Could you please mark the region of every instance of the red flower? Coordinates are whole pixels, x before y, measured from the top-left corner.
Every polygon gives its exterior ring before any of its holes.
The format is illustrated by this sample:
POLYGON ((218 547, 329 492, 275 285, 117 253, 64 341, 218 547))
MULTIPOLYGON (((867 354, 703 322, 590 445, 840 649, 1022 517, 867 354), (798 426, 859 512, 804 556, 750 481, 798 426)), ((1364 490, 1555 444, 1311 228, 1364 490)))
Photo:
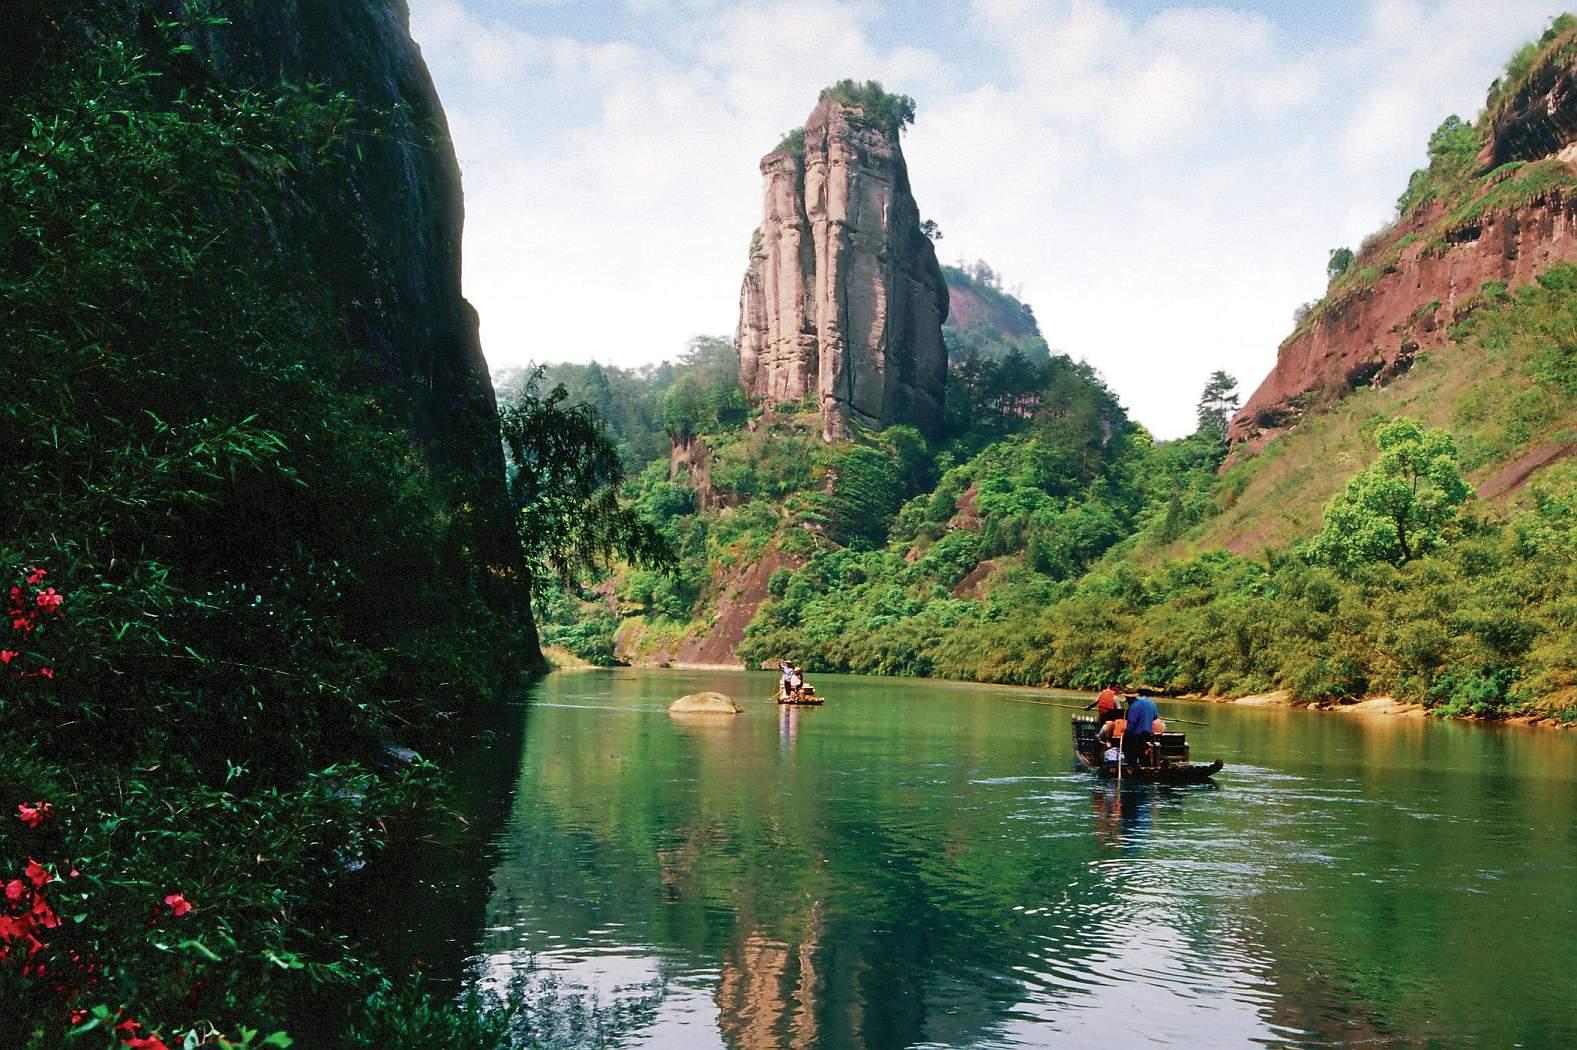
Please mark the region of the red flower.
POLYGON ((38 677, 43 677, 49 679, 53 679, 55 672, 53 668, 49 667, 45 667, 40 669, 37 673, 38 677))
POLYGON ((57 593, 55 588, 51 587, 39 593, 35 600, 36 605, 47 612, 54 612, 58 610, 64 599, 64 595, 57 593))
POLYGON ((31 585, 38 585, 48 575, 47 571, 38 567, 34 567, 27 570, 26 582, 31 585))
POLYGON ((21 802, 18 806, 19 818, 23 824, 29 828, 37 828, 47 821, 53 815, 53 807, 51 803, 36 801, 30 804, 21 802))
POLYGON ((135 1034, 144 1028, 142 1023, 129 1019, 115 1025, 115 1031, 123 1033, 120 1037, 122 1043, 134 1050, 170 1050, 157 1036, 139 1036, 135 1034))
POLYGON ((194 908, 181 893, 173 893, 165 897, 163 902, 175 916, 180 917, 189 913, 194 908))
POLYGON ((0 915, 0 941, 19 940, 25 937, 30 937, 33 924, 31 916, 25 915, 15 917, 0 915))
POLYGON ((123 1043, 132 1050, 169 1050, 168 1046, 156 1036, 123 1038, 123 1043))
POLYGON ((33 629, 33 623, 31 617, 27 616, 19 616, 12 619, 12 629, 30 634, 33 629))
POLYGON ((10 901, 19 901, 26 895, 27 891, 26 883, 19 879, 13 879, 6 883, 4 890, 5 898, 10 901))
POLYGON ((9 650, 0 650, 0 665, 9 665, 15 659, 20 656, 20 652, 9 650))
POLYGON ((46 929, 50 929, 60 926, 60 920, 42 895, 37 895, 35 899, 31 913, 38 925, 46 929))
POLYGON ((35 888, 41 888, 53 879, 52 874, 35 860, 30 858, 25 870, 26 876, 35 888))

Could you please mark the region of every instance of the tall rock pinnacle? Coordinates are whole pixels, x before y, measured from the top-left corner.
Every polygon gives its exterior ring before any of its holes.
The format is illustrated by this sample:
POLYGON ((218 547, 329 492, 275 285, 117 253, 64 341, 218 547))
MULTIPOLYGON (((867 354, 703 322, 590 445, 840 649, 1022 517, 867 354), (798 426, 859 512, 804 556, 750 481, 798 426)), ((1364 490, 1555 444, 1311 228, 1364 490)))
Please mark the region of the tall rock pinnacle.
POLYGON ((763 158, 764 209, 743 284, 737 338, 742 384, 754 400, 796 401, 813 392, 819 397, 824 438, 831 441, 847 436, 850 419, 873 429, 907 421, 933 432, 940 422, 947 356, 941 330, 948 313, 948 290, 910 189, 898 132, 903 121, 877 112, 881 104, 860 96, 880 89, 869 85, 852 93, 828 90, 800 132, 763 158))

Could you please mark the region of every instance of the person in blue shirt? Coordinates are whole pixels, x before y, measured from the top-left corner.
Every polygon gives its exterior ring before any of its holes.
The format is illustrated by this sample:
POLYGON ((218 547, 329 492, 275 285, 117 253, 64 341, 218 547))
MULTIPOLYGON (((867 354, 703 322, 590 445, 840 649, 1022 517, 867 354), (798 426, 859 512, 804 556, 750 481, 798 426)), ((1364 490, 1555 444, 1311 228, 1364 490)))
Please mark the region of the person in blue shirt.
POLYGON ((1127 720, 1126 733, 1130 735, 1151 735, 1154 721, 1159 717, 1158 708, 1152 699, 1139 694, 1130 703, 1127 710, 1127 720))
POLYGON ((1127 711, 1126 731, 1123 740, 1124 752, 1131 764, 1144 754, 1153 739, 1153 726, 1159 715, 1158 709, 1153 700, 1141 694, 1130 701, 1127 711))

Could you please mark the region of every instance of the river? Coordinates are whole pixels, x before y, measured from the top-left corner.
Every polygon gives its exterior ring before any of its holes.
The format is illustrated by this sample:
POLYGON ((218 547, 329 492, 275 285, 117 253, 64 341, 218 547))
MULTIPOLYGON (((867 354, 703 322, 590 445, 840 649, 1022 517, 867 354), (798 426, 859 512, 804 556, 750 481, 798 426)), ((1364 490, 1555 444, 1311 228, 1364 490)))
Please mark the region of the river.
POLYGON ((1073 768, 1066 711, 1002 701, 1013 690, 910 680, 816 676, 826 708, 783 711, 766 702, 773 675, 633 670, 553 674, 532 687, 521 733, 480 756, 500 788, 484 793, 496 817, 477 923, 452 937, 464 981, 497 988, 519 973, 563 1007, 540 1035, 583 1042, 587 1015, 620 1045, 663 1047, 1135 1046, 1577 1046, 1577 740, 1565 733, 1280 709, 1162 703, 1162 712, 1209 722, 1189 731, 1194 760, 1226 760, 1215 786, 1116 790, 1073 768), (739 696, 747 712, 734 718, 675 721, 664 710, 675 696, 713 688, 739 696))

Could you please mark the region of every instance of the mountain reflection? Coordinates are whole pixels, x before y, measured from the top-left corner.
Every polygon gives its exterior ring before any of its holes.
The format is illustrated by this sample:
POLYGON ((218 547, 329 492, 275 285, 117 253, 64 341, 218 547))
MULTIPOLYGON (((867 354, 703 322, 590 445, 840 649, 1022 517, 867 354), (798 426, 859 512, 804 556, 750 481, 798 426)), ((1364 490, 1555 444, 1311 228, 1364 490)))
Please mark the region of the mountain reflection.
MULTIPOLYGON (((1431 851, 1439 865, 1459 864, 1428 821, 1399 818, 1342 776, 1316 779, 1241 763, 1220 789, 1118 788, 1073 770, 1065 721, 960 687, 829 678, 827 708, 785 713, 755 701, 737 718, 673 720, 665 703, 704 685, 748 697, 767 692, 754 678, 619 672, 555 677, 541 687, 526 722, 520 767, 471 971, 487 980, 530 969, 608 1004, 634 1003, 608 1041, 647 1046, 755 1048, 956 1045, 1276 1045, 1393 1039, 1454 1006, 1433 993, 1436 963, 1472 967, 1470 951, 1444 947, 1442 928, 1393 878, 1423 876, 1408 857, 1431 851)), ((1210 747, 1260 728, 1260 736, 1223 757, 1292 746, 1358 756, 1393 781, 1415 764, 1406 748, 1447 746, 1452 738, 1399 732, 1372 739, 1339 718, 1286 735, 1262 712, 1222 714, 1210 747)), ((1457 787, 1433 776, 1421 805, 1449 790, 1462 810, 1526 815, 1526 781, 1506 778, 1457 787)), ((1457 837, 1486 857, 1549 855, 1564 840, 1547 832, 1504 845, 1510 829, 1487 822, 1457 837)), ((1519 1026, 1556 1046, 1570 1023, 1539 1014, 1519 1026)), ((1485 949, 1468 922, 1451 923, 1452 934, 1485 949)), ((1570 794, 1540 800, 1571 812, 1570 794)))

